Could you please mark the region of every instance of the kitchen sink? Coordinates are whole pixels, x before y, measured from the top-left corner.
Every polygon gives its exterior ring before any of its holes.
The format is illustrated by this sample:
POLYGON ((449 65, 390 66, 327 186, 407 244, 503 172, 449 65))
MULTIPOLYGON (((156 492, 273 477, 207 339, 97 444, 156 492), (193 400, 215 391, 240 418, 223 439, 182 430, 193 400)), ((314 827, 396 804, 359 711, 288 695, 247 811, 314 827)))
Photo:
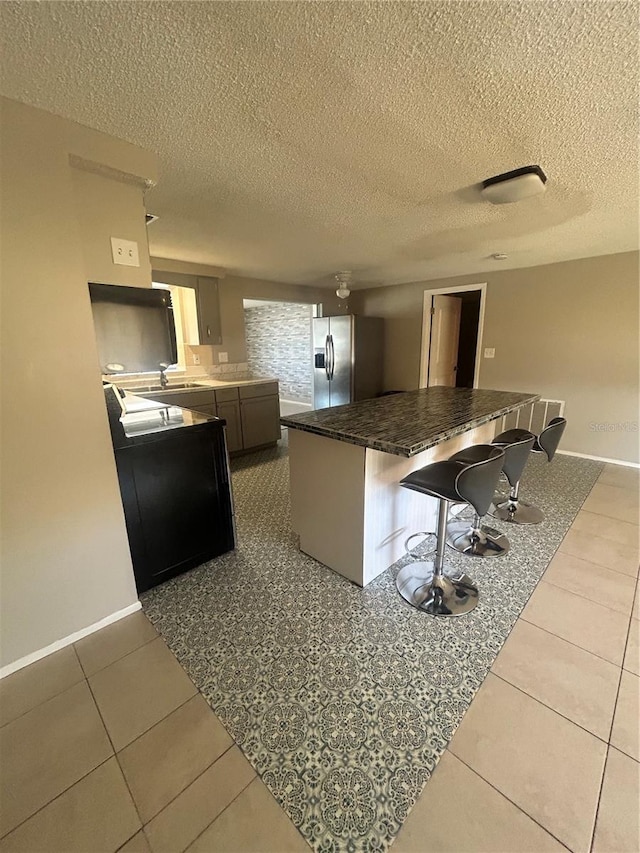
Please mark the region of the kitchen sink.
POLYGON ((208 386, 197 383, 177 383, 175 384, 171 383, 163 388, 160 384, 156 385, 139 386, 131 390, 132 394, 136 391, 155 392, 181 390, 195 388, 205 388, 208 386))

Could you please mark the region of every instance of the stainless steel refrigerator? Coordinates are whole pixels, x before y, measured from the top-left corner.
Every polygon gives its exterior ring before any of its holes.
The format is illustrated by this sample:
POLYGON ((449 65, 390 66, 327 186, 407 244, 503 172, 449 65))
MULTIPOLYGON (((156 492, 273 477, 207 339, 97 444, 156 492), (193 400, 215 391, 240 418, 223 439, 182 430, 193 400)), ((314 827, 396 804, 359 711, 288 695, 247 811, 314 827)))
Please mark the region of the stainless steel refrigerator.
POLYGON ((313 402, 316 409, 340 405, 377 396, 382 390, 383 324, 382 318, 363 317, 352 315, 313 318, 313 402))

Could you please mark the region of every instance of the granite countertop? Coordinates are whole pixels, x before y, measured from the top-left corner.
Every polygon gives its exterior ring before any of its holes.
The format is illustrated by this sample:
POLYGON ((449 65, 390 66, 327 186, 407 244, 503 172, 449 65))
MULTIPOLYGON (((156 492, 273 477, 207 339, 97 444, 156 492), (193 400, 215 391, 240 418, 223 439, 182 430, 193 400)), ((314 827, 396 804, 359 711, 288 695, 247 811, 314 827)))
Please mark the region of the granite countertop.
POLYGON ((539 399, 537 394, 478 389, 435 387, 375 398, 341 406, 290 415, 279 419, 283 426, 405 457, 411 457, 446 440, 504 415, 539 399))

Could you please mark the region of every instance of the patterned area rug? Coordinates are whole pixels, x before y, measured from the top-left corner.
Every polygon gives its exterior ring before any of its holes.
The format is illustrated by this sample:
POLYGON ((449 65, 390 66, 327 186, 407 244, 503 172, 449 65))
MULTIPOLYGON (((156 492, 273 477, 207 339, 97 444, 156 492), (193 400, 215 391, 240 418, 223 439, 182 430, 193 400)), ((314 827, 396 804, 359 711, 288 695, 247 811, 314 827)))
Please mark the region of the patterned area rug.
POLYGON ((290 526, 287 449, 285 440, 277 448, 237 459, 232 463, 238 537, 238 550, 170 581, 143 595, 143 608, 258 773, 311 846, 318 851, 384 851, 390 846, 574 517, 603 467, 599 463, 558 455, 550 465, 532 456, 523 479, 522 494, 544 510, 547 520, 540 525, 524 527, 490 522, 508 533, 512 551, 505 557, 476 561, 448 550, 449 563, 463 566, 480 587, 480 603, 470 614, 454 619, 435 619, 408 606, 396 591, 394 579, 402 560, 363 590, 298 551, 290 526))

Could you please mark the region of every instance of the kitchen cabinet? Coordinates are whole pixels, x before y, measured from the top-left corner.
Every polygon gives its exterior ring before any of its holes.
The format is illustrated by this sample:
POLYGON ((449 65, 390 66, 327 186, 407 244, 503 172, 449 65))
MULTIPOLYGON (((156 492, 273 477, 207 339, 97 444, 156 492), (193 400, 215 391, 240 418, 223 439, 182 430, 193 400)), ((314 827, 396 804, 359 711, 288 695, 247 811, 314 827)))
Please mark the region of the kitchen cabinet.
POLYGON ((189 412, 173 415, 174 422, 159 422, 157 416, 149 414, 149 431, 137 419, 127 428, 127 416, 120 422, 116 403, 109 409, 116 464, 137 589, 142 592, 172 577, 235 548, 232 502, 223 424, 189 412))
POLYGON ((197 304, 200 345, 222 345, 219 301, 218 280, 210 277, 197 277, 197 304))
POLYGON ((142 397, 208 415, 216 415, 226 421, 227 443, 229 453, 236 453, 277 442, 281 438, 278 385, 278 381, 239 385, 231 385, 214 388, 208 387, 171 390, 139 393, 142 397))
POLYGON ((189 289, 195 290, 199 340, 185 340, 185 343, 195 345, 218 345, 222 344, 220 316, 218 279, 211 277, 195 275, 152 269, 152 281, 189 289))
POLYGON ((218 388, 215 391, 216 408, 218 412, 218 416, 225 419, 227 423, 227 440, 230 453, 237 452, 243 449, 243 439, 240 415, 239 396, 238 387, 234 386, 232 387, 218 388))
POLYGON ((277 383, 270 383, 261 385, 240 387, 240 410, 244 450, 276 442, 280 439, 281 435, 279 417, 279 401, 277 383))

